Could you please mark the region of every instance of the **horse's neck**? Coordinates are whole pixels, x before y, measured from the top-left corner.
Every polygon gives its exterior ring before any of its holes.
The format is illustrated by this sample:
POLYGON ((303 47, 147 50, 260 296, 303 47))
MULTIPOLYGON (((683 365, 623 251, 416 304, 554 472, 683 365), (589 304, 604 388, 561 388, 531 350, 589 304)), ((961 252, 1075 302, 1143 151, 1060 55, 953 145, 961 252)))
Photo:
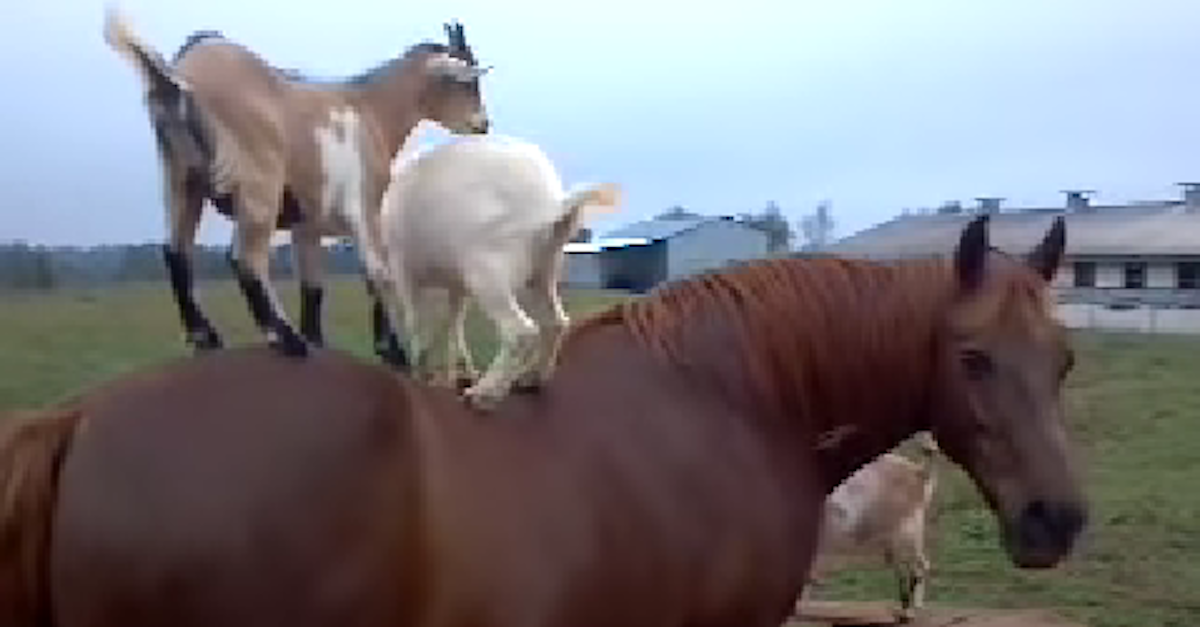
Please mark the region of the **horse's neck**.
POLYGON ((855 375, 841 375, 851 386, 844 389, 840 411, 831 412, 816 434, 812 444, 818 453, 828 491, 832 490, 859 468, 892 449, 927 424, 931 412, 936 410, 934 387, 937 376, 934 353, 937 340, 939 315, 946 303, 944 294, 926 299, 909 297, 906 292, 914 287, 905 283, 936 280, 918 269, 912 275, 900 272, 891 288, 897 297, 881 299, 895 311, 879 310, 876 315, 851 317, 863 327, 847 337, 878 338, 860 343, 861 368, 851 368, 855 375))
POLYGON ((917 430, 914 417, 905 420, 903 416, 898 416, 889 428, 881 429, 874 425, 868 428, 852 423, 838 425, 821 432, 814 444, 821 467, 827 493, 832 491, 841 483, 858 469, 892 449, 917 430))
POLYGON ((746 331, 729 324, 714 332, 715 323, 694 335, 685 361, 709 371, 715 387, 722 387, 759 415, 764 430, 782 438, 797 438, 797 445, 815 449, 830 490, 862 465, 895 446, 923 425, 928 417, 935 374, 931 353, 936 342, 938 314, 944 304, 940 296, 928 298, 913 297, 914 286, 924 289, 918 282, 938 280, 916 268, 911 277, 905 271, 876 284, 869 310, 864 310, 863 299, 849 292, 823 301, 828 311, 795 312, 793 301, 766 302, 760 306, 772 312, 748 323, 752 333, 764 333, 767 340, 745 340, 746 331), (731 358, 739 346, 753 345, 753 349, 741 351, 742 359, 731 358))

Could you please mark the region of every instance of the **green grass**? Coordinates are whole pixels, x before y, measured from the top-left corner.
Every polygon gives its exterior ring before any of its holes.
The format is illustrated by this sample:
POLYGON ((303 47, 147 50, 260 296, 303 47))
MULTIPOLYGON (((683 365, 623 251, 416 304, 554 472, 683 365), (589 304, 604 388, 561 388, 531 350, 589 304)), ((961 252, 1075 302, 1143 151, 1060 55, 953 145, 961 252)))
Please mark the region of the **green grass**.
MULTIPOLYGON (((191 354, 184 344, 178 313, 166 282, 82 290, 64 290, 47 293, 0 293, 0 413, 10 409, 41 406, 93 384, 137 368, 191 354)), ((342 279, 329 282, 322 313, 327 344, 373 359, 369 304, 362 280, 342 279)), ((227 345, 262 342, 240 293, 233 281, 201 282, 197 292, 203 309, 227 345)), ((491 326, 472 308, 467 325, 472 349, 481 368, 495 349, 495 335, 491 326)), ((609 292, 565 293, 568 309, 578 316, 617 301, 622 296, 609 292)), ((294 282, 281 281, 275 286, 293 323, 299 323, 298 291, 294 282)))
MULTIPOLYGON (((1011 566, 997 544, 995 523, 962 473, 944 462, 939 468, 941 480, 930 538, 934 572, 929 591, 929 602, 1004 608, 1047 607, 1096 627, 1155 627, 1200 625, 1200 338, 1086 334, 1077 336, 1078 368, 1069 380, 1069 403, 1074 436, 1082 445, 1090 495, 1094 506, 1092 527, 1077 557, 1058 571, 1020 572, 1011 566)), ((166 284, 151 284, 92 291, 65 291, 42 295, 0 294, 0 411, 40 406, 126 371, 188 354, 182 343, 177 315, 166 284)), ((343 280, 331 284, 325 307, 329 344, 370 356, 368 305, 359 280, 343 280)), ((204 307, 229 343, 259 342, 242 300, 233 283, 220 282, 201 285, 204 307)), ((894 599, 891 575, 884 567, 845 571, 817 592, 817 598, 894 599)), ((491 355, 495 336, 474 311, 468 327, 480 364, 491 355)), ((567 293, 568 306, 577 317, 615 300, 615 294, 567 293)), ((298 312, 295 283, 280 282, 280 293, 293 317, 298 312)))
MULTIPOLYGON (((930 603, 1006 608, 1046 607, 1095 627, 1179 627, 1200 625, 1200 338, 1111 334, 1076 334, 1077 368, 1068 381, 1068 405, 1073 437, 1078 441, 1093 510, 1091 527, 1076 556, 1059 570, 1039 572, 1019 571, 1011 566, 998 544, 996 523, 963 473, 943 461, 938 468, 940 481, 929 539, 934 572, 928 593, 930 603)), ((886 568, 841 572, 816 598, 895 599, 893 579, 886 568)))

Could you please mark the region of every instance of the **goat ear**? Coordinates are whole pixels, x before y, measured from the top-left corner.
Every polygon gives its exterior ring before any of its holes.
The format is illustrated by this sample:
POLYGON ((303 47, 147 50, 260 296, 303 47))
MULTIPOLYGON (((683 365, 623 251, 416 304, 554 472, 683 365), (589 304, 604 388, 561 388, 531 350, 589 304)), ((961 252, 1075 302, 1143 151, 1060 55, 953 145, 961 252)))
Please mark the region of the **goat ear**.
POLYGON ((973 219, 963 230, 955 255, 955 267, 960 289, 968 292, 977 288, 982 282, 984 276, 989 248, 988 235, 988 225, 989 217, 986 213, 973 219))
POLYGON ((1048 282, 1053 280, 1065 254, 1066 236, 1065 220, 1062 216, 1058 216, 1039 244, 1026 255, 1026 263, 1034 269, 1048 282))

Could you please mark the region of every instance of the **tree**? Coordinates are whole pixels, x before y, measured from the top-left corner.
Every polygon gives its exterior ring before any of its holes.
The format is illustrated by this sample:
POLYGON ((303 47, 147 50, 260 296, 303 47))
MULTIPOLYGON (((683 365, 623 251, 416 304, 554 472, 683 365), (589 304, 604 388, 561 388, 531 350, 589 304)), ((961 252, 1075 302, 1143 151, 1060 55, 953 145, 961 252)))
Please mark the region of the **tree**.
POLYGON ((808 251, 821 251, 832 242, 835 223, 832 214, 830 201, 826 200, 819 203, 814 212, 805 216, 801 220, 801 229, 805 238, 805 243, 802 249, 808 251))
POLYGON ((32 288, 46 290, 53 289, 57 284, 50 251, 40 249, 33 254, 35 254, 33 265, 32 280, 32 288))
POLYGON ((687 210, 681 206, 675 205, 655 217, 658 219, 676 219, 697 218, 701 215, 687 210))
POLYGON ((768 237, 768 252, 773 254, 787 251, 791 249, 791 243, 794 237, 794 232, 791 225, 783 215, 777 203, 770 200, 760 214, 742 214, 741 223, 766 233, 768 237))
POLYGON ((51 251, 44 247, 30 246, 23 242, 17 242, 0 250, 0 286, 21 289, 53 289, 57 283, 51 251))

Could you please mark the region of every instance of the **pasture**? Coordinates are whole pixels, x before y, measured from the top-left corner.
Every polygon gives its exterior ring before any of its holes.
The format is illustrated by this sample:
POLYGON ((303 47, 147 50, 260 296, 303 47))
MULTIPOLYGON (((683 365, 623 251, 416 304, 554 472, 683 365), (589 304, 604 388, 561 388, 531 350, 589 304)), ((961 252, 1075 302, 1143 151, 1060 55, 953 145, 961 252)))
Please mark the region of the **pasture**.
MULTIPOLYGON (((1077 557, 1057 571, 1035 573, 1015 571, 997 545, 994 521, 962 473, 943 462, 938 465, 940 483, 930 535, 933 570, 928 603, 1006 608, 1046 608, 1097 627, 1193 626, 1200 618, 1200 538, 1195 531, 1200 515, 1200 369, 1200 337, 1078 333, 1078 367, 1069 380, 1069 407, 1074 436, 1081 444, 1094 509, 1091 528, 1077 557)), ((90 291, 0 294, 0 411, 43 405, 122 372, 187 354, 168 286, 161 282, 90 291)), ((359 279, 332 280, 326 301, 328 344, 371 357, 368 301, 359 279)), ((199 283, 200 296, 211 319, 230 343, 261 342, 234 282, 199 283)), ((814 592, 817 599, 894 599, 891 574, 882 568, 844 573, 814 592)), ((617 293, 566 293, 567 304, 576 318, 623 297, 617 293)), ((467 324, 479 364, 490 358, 495 336, 474 310, 467 324)), ((294 321, 299 313, 297 290, 291 281, 278 284, 285 308, 294 321)))

